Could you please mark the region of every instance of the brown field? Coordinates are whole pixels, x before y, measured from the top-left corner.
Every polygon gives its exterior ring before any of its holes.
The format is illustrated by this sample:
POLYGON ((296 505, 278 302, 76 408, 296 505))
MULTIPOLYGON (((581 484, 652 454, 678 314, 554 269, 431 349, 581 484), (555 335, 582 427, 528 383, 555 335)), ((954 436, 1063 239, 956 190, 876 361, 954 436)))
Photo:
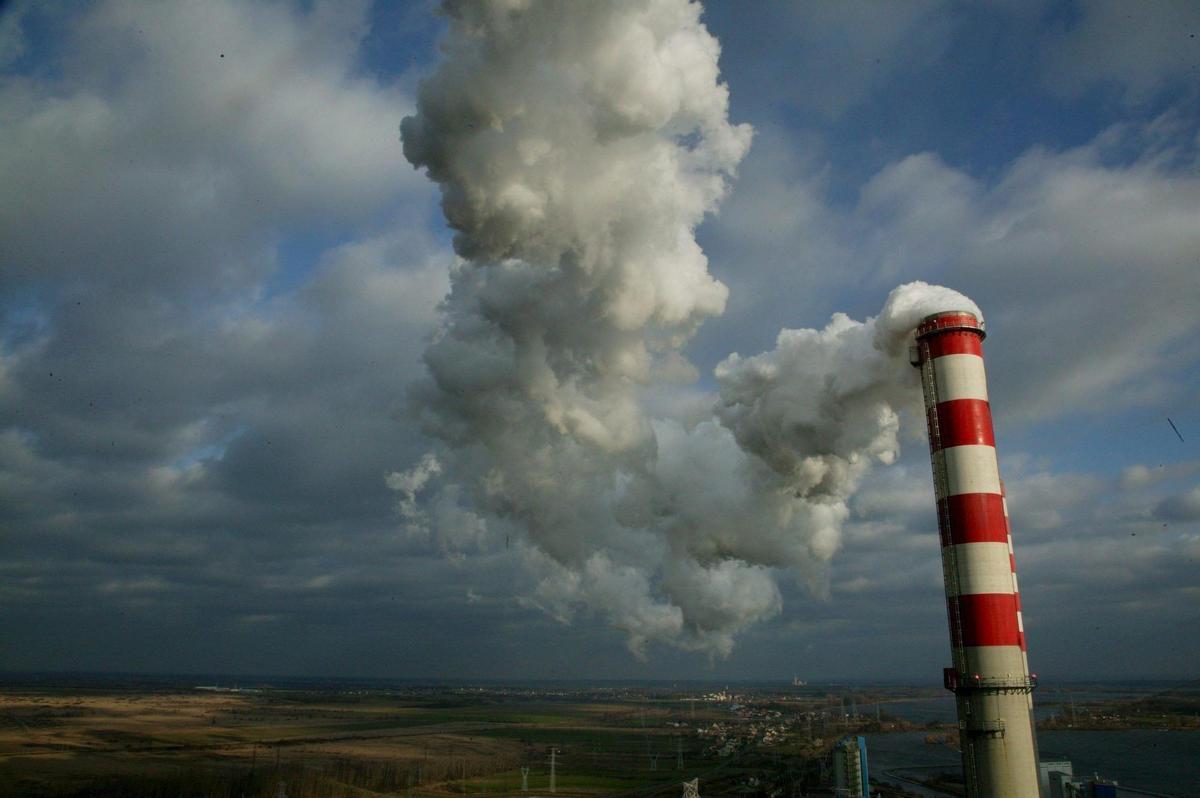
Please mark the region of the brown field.
MULTIPOLYGON (((844 701, 833 695, 740 698, 706 703, 672 691, 622 691, 435 688, 356 690, 330 688, 217 691, 175 686, 156 689, 34 685, 0 691, 0 796, 40 798, 194 798, 362 798, 366 796, 448 797, 465 795, 548 796, 550 748, 558 750, 557 796, 678 796, 682 780, 700 776, 706 795, 766 795, 812 789, 826 778, 821 763, 835 735, 850 731, 841 721, 826 731, 826 722, 844 701), (731 754, 707 732, 716 726, 734 730, 741 741, 731 754), (781 738, 763 738, 767 723, 788 730, 781 738), (522 767, 529 768, 529 793, 521 790, 522 767)), ((858 718, 880 730, 902 728, 902 722, 858 718)))
POLYGON ((384 699, 340 701, 244 693, 198 693, 65 695, 8 692, 0 695, 0 795, 102 795, 183 794, 276 795, 279 781, 289 782, 288 796, 387 794, 419 786, 436 793, 440 782, 475 778, 518 767, 525 747, 519 740, 478 734, 501 723, 478 711, 456 720, 451 713, 384 699))

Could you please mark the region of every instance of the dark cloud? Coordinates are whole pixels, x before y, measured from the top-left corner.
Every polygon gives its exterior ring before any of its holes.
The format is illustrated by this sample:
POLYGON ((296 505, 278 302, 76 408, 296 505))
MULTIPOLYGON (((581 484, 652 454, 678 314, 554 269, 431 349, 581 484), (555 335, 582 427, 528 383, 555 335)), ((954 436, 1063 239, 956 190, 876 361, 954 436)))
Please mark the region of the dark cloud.
POLYGON ((1079 6, 1079 12, 1073 21, 1046 37, 1043 53, 1043 80, 1052 90, 1069 95, 1077 95, 1106 85, 1117 87, 1125 103, 1144 104, 1170 85, 1195 80, 1200 67, 1200 51, 1195 44, 1200 31, 1200 6, 1189 0, 1164 0, 1155 4, 1152 14, 1116 0, 1097 0, 1079 6))
POLYGON ((1200 486, 1184 492, 1166 497, 1155 507, 1154 514, 1156 518, 1167 521, 1195 522, 1200 520, 1200 486))
POLYGON ((364 10, 319 6, 304 14, 282 4, 208 4, 203 8, 149 8, 118 2, 94 5, 63 30, 68 55, 47 74, 9 74, 0 83, 0 156, 4 299, 0 303, 0 522, 5 534, 6 637, 22 643, 6 667, 123 667, 117 640, 129 646, 129 662, 191 670, 185 659, 138 659, 150 648, 125 621, 178 640, 193 623, 211 630, 198 641, 281 625, 294 639, 310 624, 395 591, 408 573, 412 590, 438 594, 398 540, 384 473, 419 450, 415 431, 395 420, 445 288, 449 256, 414 219, 427 218, 432 196, 403 161, 395 131, 410 105, 401 91, 357 73, 357 46, 367 24, 364 10), (70 652, 49 644, 73 626, 94 629, 70 652), (297 254, 278 245, 308 227, 320 233, 297 254))
MULTIPOLYGON (((406 398, 455 261, 436 226, 432 188, 404 162, 396 126, 411 110, 412 74, 376 78, 362 67, 372 22, 365 5, 218 2, 186 7, 102 1, 74 15, 55 10, 52 34, 39 33, 33 4, 0 15, 0 304, 0 668, 502 676, 935 676, 948 653, 929 472, 920 432, 907 438, 899 465, 874 471, 854 498, 825 599, 812 597, 789 572, 778 572, 783 612, 746 632, 725 665, 652 646, 648 663, 630 661, 620 635, 586 614, 564 626, 519 599, 535 592, 517 551, 495 534, 452 558, 403 530, 384 476, 417 464, 427 445, 407 418, 406 398)), ((931 2, 880 15, 875 6, 833 4, 763 11, 758 59, 731 34, 721 64, 731 81, 735 122, 752 121, 759 133, 722 214, 700 230, 714 273, 732 288, 727 315, 709 322, 689 350, 705 374, 733 349, 748 355, 771 347, 780 326, 821 326, 831 311, 872 314, 895 283, 917 278, 950 284, 977 298, 992 322, 987 352, 1007 477, 1034 669, 1073 675, 1171 675, 1194 670, 1197 537, 1200 503, 1187 447, 1133 455, 1122 441, 1088 462, 1038 439, 1078 428, 1080 411, 1118 428, 1123 407, 1157 417, 1192 404, 1198 367, 1196 118, 1180 85, 1194 65, 1173 37, 1188 33, 1194 4, 1167 4, 1126 24, 1119 4, 1097 4, 1047 40, 1055 55, 1031 60, 1076 115, 1090 95, 1117 117, 1063 132, 1046 125, 1015 160, 972 163, 935 144, 900 152, 877 126, 847 145, 819 120, 888 119, 890 98, 918 73, 952 90, 954 77, 937 71, 976 18, 931 2)), ((665 392, 654 401, 671 410, 709 406, 710 396, 665 392)), ((1015 116, 1042 119, 1046 101, 996 97, 1015 116)), ((715 33, 746 12, 733 5, 707 14, 715 33)), ((945 109, 904 106, 940 124, 945 109)), ((404 63, 429 63, 435 46, 425 47, 404 63)), ((1002 12, 1027 21, 1039 4, 1002 12)))

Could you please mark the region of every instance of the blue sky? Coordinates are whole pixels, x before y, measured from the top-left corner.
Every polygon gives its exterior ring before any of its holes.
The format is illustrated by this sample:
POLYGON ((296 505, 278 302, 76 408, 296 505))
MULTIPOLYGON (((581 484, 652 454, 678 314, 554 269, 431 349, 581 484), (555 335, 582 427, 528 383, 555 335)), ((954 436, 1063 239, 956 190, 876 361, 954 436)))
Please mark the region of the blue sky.
MULTIPOLYGON (((458 677, 869 678, 935 679, 948 654, 927 456, 920 430, 904 435, 899 463, 873 471, 849 502, 851 514, 823 596, 781 572, 782 611, 740 633, 731 655, 715 659, 657 644, 639 661, 602 616, 582 608, 565 624, 538 609, 503 523, 464 557, 406 535, 384 475, 412 467, 431 446, 406 408, 456 262, 434 184, 404 160, 398 128, 437 62, 444 25, 433 3, 215 3, 157 7, 111 2, 6 5, 0 15, 0 633, 0 668, 458 677)), ((990 319, 986 351, 1003 476, 1008 484, 1033 668, 1050 677, 1193 677, 1200 654, 1200 315, 1200 7, 1193 3, 927 2, 904 3, 706 4, 703 21, 719 42, 731 122, 753 125, 755 138, 719 211, 697 229, 712 274, 731 289, 725 314, 707 321, 684 350, 698 370, 696 395, 714 390, 713 368, 729 354, 770 350, 781 328, 820 327, 838 310, 858 319, 877 313, 893 286, 918 279, 952 286, 975 299, 990 319)))

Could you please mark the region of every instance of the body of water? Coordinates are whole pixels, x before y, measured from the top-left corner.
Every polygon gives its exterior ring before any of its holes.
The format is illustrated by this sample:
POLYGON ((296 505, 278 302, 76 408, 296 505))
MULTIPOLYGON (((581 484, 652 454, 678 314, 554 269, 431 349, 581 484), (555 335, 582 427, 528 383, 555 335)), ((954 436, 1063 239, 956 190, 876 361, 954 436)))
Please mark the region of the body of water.
MULTIPOLYGON (((1072 690, 1068 691, 1051 689, 1036 692, 1034 702, 1034 716, 1039 721, 1056 715, 1069 716, 1072 699, 1077 706, 1082 707, 1093 701, 1107 701, 1119 699, 1131 699, 1151 694, 1155 690, 1072 690)), ((883 713, 917 724, 932 722, 945 723, 954 723, 956 719, 954 694, 947 692, 939 697, 907 699, 897 699, 881 702, 880 707, 883 713)), ((874 704, 866 704, 863 709, 864 715, 874 712, 874 704)))
MULTIPOLYGON (((1124 786, 1180 798, 1200 797, 1200 733, 1187 731, 1124 730, 1120 731, 1087 731, 1066 730, 1038 732, 1039 750, 1047 755, 1069 759, 1077 776, 1090 776, 1094 773, 1117 781, 1124 786)), ((868 735, 869 768, 873 776, 883 779, 885 770, 903 775, 907 769, 916 774, 944 769, 961 772, 959 753, 943 745, 924 743, 925 732, 868 735)), ((939 792, 927 790, 922 794, 941 797, 939 792)))

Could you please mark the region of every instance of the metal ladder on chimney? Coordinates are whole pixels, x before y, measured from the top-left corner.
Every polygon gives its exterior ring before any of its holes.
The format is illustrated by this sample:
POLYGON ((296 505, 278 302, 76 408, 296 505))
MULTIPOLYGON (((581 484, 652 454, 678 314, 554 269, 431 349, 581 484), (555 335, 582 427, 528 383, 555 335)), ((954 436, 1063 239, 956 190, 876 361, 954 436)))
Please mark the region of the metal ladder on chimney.
MULTIPOLYGON (((944 452, 939 460, 938 453, 942 451, 939 420, 937 412, 938 394, 936 375, 928 344, 923 341, 920 345, 922 386, 926 411, 929 442, 939 526, 939 542, 949 544, 953 541, 942 541, 940 532, 943 528, 949 533, 951 526, 948 501, 941 501, 948 496, 948 481, 944 452)), ((952 651, 955 669, 963 676, 967 675, 963 645, 960 607, 956 600, 948 600, 948 611, 950 618, 952 651)), ((957 560, 953 545, 943 545, 941 549, 944 577, 947 588, 952 587, 955 598, 960 594, 960 581, 957 560)))

